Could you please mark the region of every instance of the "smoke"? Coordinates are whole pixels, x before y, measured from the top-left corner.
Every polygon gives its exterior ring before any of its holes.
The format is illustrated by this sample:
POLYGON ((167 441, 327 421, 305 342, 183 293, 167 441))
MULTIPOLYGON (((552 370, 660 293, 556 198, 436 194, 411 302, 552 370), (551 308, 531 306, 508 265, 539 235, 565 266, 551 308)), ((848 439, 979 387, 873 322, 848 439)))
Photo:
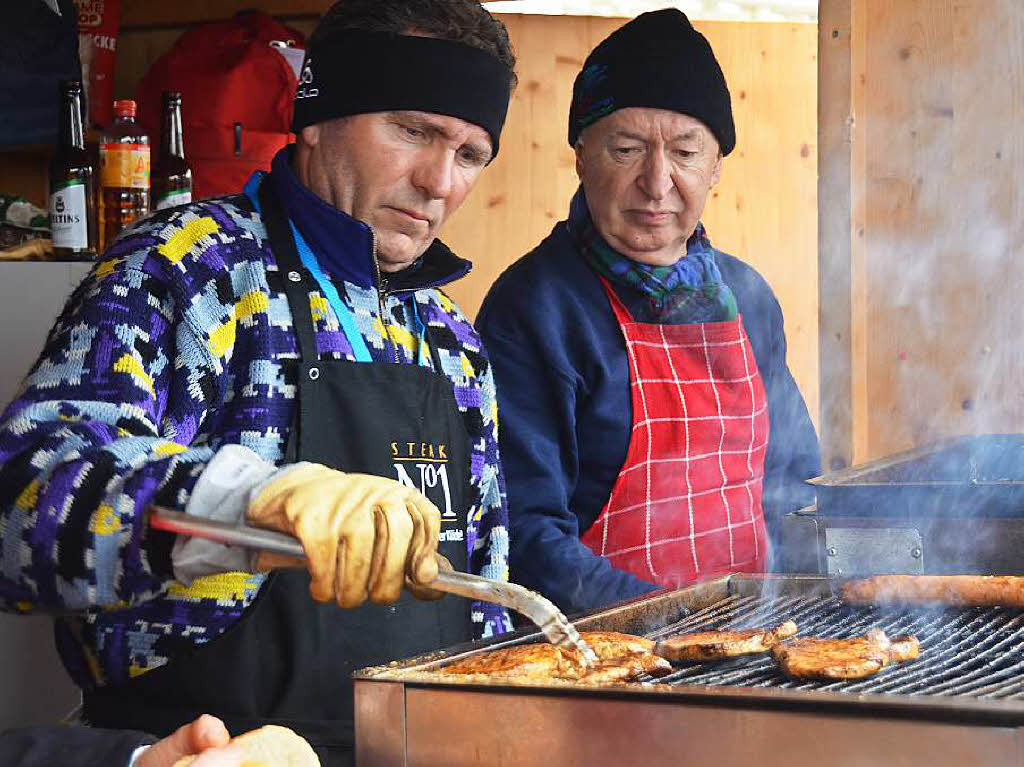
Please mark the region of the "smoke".
MULTIPOLYGON (((1015 492, 1024 481, 1024 345, 1021 340, 1024 269, 1019 262, 1024 238, 1024 197, 1017 182, 1024 167, 1024 144, 1017 129, 1024 85, 1019 59, 1024 27, 1020 4, 1005 0, 979 14, 963 7, 936 14, 925 5, 905 4, 870 25, 861 17, 861 60, 854 41, 853 81, 855 121, 851 128, 852 177, 853 405, 855 465, 961 434, 972 439, 875 474, 877 494, 851 510, 852 487, 818 506, 829 526, 862 530, 874 526, 879 540, 890 539, 861 561, 862 570, 923 567, 925 572, 1020 572, 1015 516, 1024 509, 1015 492), (909 529, 920 533, 921 554, 914 558, 909 529)), ((798 560, 808 540, 801 534, 774 539, 793 550, 776 550, 777 559, 798 560)), ((832 200, 820 199, 827 216, 832 200)), ((785 523, 791 530, 798 522, 789 516, 785 523)), ((834 378, 822 370, 823 385, 834 378)))

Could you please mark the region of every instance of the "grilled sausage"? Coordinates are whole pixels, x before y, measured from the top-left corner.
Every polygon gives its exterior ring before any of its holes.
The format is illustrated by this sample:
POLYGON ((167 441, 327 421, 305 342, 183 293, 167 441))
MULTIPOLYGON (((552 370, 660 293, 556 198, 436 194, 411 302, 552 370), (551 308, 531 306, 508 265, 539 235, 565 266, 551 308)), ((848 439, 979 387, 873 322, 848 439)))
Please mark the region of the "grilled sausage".
POLYGON ((840 596, 845 602, 856 604, 942 604, 954 606, 991 606, 1024 607, 1024 576, 940 575, 881 575, 846 582, 839 586, 840 596))

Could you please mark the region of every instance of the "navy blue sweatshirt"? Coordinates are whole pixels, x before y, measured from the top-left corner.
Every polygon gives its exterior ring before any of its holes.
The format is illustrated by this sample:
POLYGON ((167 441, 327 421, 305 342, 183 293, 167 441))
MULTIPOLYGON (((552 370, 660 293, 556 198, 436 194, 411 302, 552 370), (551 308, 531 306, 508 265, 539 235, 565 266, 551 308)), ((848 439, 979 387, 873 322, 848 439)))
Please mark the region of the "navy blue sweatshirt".
MULTIPOLYGON (((579 539, 603 510, 625 458, 633 419, 625 343, 598 276, 579 255, 562 221, 538 247, 508 268, 490 289, 476 321, 492 362, 498 390, 500 449, 509 499, 511 579, 544 594, 567 612, 580 612, 656 590, 657 585, 611 567, 609 561, 592 553, 579 539)), ((786 346, 781 309, 769 285, 754 269, 731 255, 716 251, 716 259, 724 280, 733 291, 764 382, 771 421, 762 503, 769 534, 780 515, 813 502, 813 490, 803 481, 820 473, 819 445, 805 405, 786 363, 786 346)), ((616 283, 615 290, 638 322, 652 322, 653 309, 648 295, 616 283)))

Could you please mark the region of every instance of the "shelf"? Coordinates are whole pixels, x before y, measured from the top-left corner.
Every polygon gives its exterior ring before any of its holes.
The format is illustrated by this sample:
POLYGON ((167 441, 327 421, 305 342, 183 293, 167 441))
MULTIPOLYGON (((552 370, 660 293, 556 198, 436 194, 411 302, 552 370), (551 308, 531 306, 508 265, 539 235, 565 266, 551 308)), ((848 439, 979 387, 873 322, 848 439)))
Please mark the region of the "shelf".
POLYGON ((180 0, 174 3, 154 3, 149 0, 123 0, 120 25, 122 31, 140 28, 163 26, 185 26, 220 19, 229 18, 242 9, 260 10, 279 18, 318 17, 332 4, 333 0, 250 0, 243 4, 230 0, 180 0))

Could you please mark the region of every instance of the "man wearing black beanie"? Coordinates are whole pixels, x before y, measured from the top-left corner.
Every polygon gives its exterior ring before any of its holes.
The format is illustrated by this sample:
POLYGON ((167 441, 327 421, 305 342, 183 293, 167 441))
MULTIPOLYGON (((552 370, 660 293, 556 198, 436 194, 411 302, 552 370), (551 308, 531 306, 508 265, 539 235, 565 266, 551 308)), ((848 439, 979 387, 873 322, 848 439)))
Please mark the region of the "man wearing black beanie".
POLYGON ((511 578, 550 597, 566 612, 582 611, 663 588, 731 572, 762 572, 770 565, 772 521, 814 499, 802 481, 820 472, 817 441, 803 401, 787 366, 781 310, 767 283, 746 263, 713 247, 701 222, 706 199, 736 141, 728 84, 709 44, 679 10, 666 9, 639 16, 609 36, 588 57, 574 85, 568 131, 582 185, 570 204, 569 214, 536 249, 511 266, 492 287, 476 321, 494 364, 502 423, 500 442, 509 498, 511 578), (529 311, 522 310, 523 295, 530 295, 529 311))

